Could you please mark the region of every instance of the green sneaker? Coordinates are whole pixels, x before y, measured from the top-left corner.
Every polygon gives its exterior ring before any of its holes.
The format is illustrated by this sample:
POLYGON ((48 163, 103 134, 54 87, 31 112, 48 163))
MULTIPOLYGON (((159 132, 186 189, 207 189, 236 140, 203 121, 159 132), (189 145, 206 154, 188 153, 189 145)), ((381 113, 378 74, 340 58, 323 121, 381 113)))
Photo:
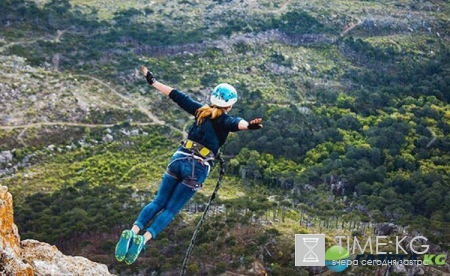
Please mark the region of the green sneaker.
POLYGON ((131 244, 134 237, 134 233, 130 230, 124 230, 121 235, 119 241, 116 246, 115 251, 115 255, 116 259, 120 262, 124 260, 126 256, 131 244))
POLYGON ((125 263, 129 265, 135 262, 139 255, 142 250, 145 249, 145 240, 144 236, 140 235, 138 235, 134 237, 131 246, 126 255, 125 262, 125 263))

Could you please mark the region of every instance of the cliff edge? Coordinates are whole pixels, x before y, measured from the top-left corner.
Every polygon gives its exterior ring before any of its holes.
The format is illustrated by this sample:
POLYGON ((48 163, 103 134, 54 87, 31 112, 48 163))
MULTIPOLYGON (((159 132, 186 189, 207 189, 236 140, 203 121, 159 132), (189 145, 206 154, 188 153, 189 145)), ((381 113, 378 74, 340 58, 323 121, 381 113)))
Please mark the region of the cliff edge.
POLYGON ((67 256, 61 253, 57 248, 46 243, 33 240, 28 240, 20 241, 19 231, 17 227, 14 223, 13 210, 13 202, 11 194, 8 192, 8 188, 4 186, 0 186, 0 275, 13 275, 17 276, 40 275, 52 276, 63 275, 67 276, 74 275, 113 275, 108 270, 106 265, 93 262, 83 257, 73 256, 67 256))

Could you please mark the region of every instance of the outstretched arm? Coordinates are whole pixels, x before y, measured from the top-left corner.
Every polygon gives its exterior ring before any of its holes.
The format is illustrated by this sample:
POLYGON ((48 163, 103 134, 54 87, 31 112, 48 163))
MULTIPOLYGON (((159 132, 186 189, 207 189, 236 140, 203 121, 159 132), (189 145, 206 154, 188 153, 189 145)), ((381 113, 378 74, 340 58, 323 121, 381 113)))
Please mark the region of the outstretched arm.
POLYGON ((150 84, 159 91, 168 96, 173 89, 172 87, 166 85, 161 83, 155 79, 152 73, 148 71, 148 69, 144 66, 142 66, 142 70, 146 78, 148 83, 150 84))
POLYGON ((253 130, 263 128, 263 125, 259 123, 263 122, 262 121, 262 118, 257 118, 253 120, 252 120, 249 122, 245 121, 247 120, 242 120, 240 121, 238 126, 239 128, 239 130, 253 130))
POLYGON ((147 82, 159 91, 167 96, 171 99, 187 112, 195 116, 196 111, 204 105, 194 100, 187 95, 169 86, 159 82, 155 79, 152 73, 148 71, 148 69, 144 66, 142 66, 142 70, 147 80, 147 82))

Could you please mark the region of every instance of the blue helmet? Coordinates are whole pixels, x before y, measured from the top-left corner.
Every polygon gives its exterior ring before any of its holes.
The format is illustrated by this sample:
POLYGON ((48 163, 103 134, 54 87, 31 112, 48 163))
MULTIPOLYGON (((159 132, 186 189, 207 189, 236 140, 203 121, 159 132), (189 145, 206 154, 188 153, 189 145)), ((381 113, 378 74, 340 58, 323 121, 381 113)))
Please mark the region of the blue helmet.
POLYGON ((211 104, 220 107, 228 107, 236 103, 237 99, 237 92, 235 88, 231 85, 226 83, 221 83, 215 87, 211 94, 211 99, 210 97, 211 104))

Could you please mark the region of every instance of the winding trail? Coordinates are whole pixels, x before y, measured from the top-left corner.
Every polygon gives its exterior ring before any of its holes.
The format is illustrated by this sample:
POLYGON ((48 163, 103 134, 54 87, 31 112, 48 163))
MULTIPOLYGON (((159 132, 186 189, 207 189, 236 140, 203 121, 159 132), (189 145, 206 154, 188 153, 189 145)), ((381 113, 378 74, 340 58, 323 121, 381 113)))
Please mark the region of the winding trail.
POLYGON ((81 74, 77 74, 75 75, 71 75, 75 77, 77 76, 91 79, 103 85, 116 95, 125 101, 130 103, 138 107, 141 112, 147 115, 155 124, 164 125, 166 124, 166 122, 160 119, 139 103, 136 102, 132 99, 120 93, 113 87, 107 83, 95 77, 87 75, 81 74))
MULTIPOLYGON (((58 122, 45 122, 33 123, 22 125, 4 126, 0 126, 0 130, 10 130, 23 128, 26 129, 31 127, 50 126, 66 126, 81 127, 102 128, 113 127, 116 125, 114 124, 90 124, 86 123, 66 122, 61 122, 56 121, 58 122)), ((130 125, 135 126, 160 125, 158 124, 153 122, 149 123, 137 122, 131 122, 130 125)))
MULTIPOLYGON (((160 119, 144 106, 140 103, 132 99, 117 91, 114 87, 98 78, 87 75, 81 74, 71 75, 73 76, 77 76, 91 79, 103 85, 116 95, 125 101, 133 105, 137 106, 139 110, 150 118, 154 123, 154 125, 163 125, 168 126, 168 127, 176 132, 179 132, 183 134, 183 137, 187 137, 187 132, 186 134, 185 129, 181 130, 175 127, 170 124, 168 124, 163 120, 160 119)), ((116 106, 117 108, 121 109, 120 107, 116 106)))
MULTIPOLYGON (((75 74, 74 77, 78 76, 90 79, 95 81, 108 88, 112 92, 123 100, 135 106, 150 119, 155 123, 152 124, 159 125, 166 125, 166 122, 160 119, 156 116, 140 103, 120 93, 113 87, 107 83, 98 78, 92 76, 81 74, 75 74)), ((21 140, 20 138, 24 133, 28 127, 31 127, 41 125, 59 125, 74 126, 97 127, 111 127, 114 125, 104 124, 85 124, 79 123, 57 122, 43 122, 41 123, 33 123, 25 125, 13 126, 0 126, 0 129, 4 129, 25 128, 20 134, 18 138, 21 140)), ((31 44, 40 40, 38 38, 33 40, 25 41, 11 42, 0 47, 0 52, 3 52, 5 48, 10 47, 14 45, 31 44)), ((66 33, 67 29, 65 30, 57 30, 57 32, 54 39, 42 39, 42 41, 49 41, 58 42, 65 33, 66 33)), ((172 126, 167 125, 172 129, 178 132, 183 132, 183 131, 172 126)), ((116 105, 115 108, 122 109, 122 108, 116 105)))
MULTIPOLYGON (((91 124, 85 123, 65 122, 42 122, 38 123, 32 123, 23 125, 3 126, 0 125, 0 130, 10 131, 14 129, 24 129, 17 135, 17 139, 25 148, 29 145, 21 138, 28 129, 33 127, 50 126, 63 126, 80 127, 101 128, 105 128, 114 127, 114 124, 91 124)), ((158 125, 154 123, 133 122, 135 123, 130 123, 130 125, 135 126, 158 125)))
MULTIPOLYGON (((183 134, 183 137, 187 137, 187 134, 185 130, 186 126, 181 130, 161 120, 141 104, 117 91, 116 89, 107 83, 95 77, 81 74, 71 75, 75 77, 77 76, 87 78, 95 81, 103 85, 116 95, 125 101, 133 105, 138 107, 138 109, 154 122, 129 122, 130 125, 135 126, 158 125, 164 125, 175 131, 183 134)), ((93 124, 85 123, 69 122, 57 121, 55 122, 42 122, 32 123, 20 125, 0 125, 0 130, 4 130, 23 129, 17 137, 20 143, 21 143, 25 146, 27 146, 21 137, 22 137, 28 128, 46 126, 68 126, 79 127, 102 128, 112 127, 116 124, 93 124)), ((115 104, 114 108, 123 109, 116 105, 115 104)))
POLYGON ((22 138, 22 137, 28 128, 23 128, 23 130, 21 131, 17 137, 17 139, 23 146, 27 147, 28 145, 22 138))
POLYGON ((39 41, 48 42, 59 42, 61 38, 68 30, 69 29, 65 29, 63 30, 57 30, 56 33, 55 37, 53 39, 47 38, 38 38, 25 41, 19 41, 9 42, 6 44, 2 46, 0 46, 0 52, 3 52, 5 49, 15 45, 31 44, 35 43, 39 41))
POLYGON ((360 19, 356 22, 353 22, 348 25, 340 35, 341 37, 344 36, 350 31, 356 27, 362 24, 363 22, 364 21, 360 19))

